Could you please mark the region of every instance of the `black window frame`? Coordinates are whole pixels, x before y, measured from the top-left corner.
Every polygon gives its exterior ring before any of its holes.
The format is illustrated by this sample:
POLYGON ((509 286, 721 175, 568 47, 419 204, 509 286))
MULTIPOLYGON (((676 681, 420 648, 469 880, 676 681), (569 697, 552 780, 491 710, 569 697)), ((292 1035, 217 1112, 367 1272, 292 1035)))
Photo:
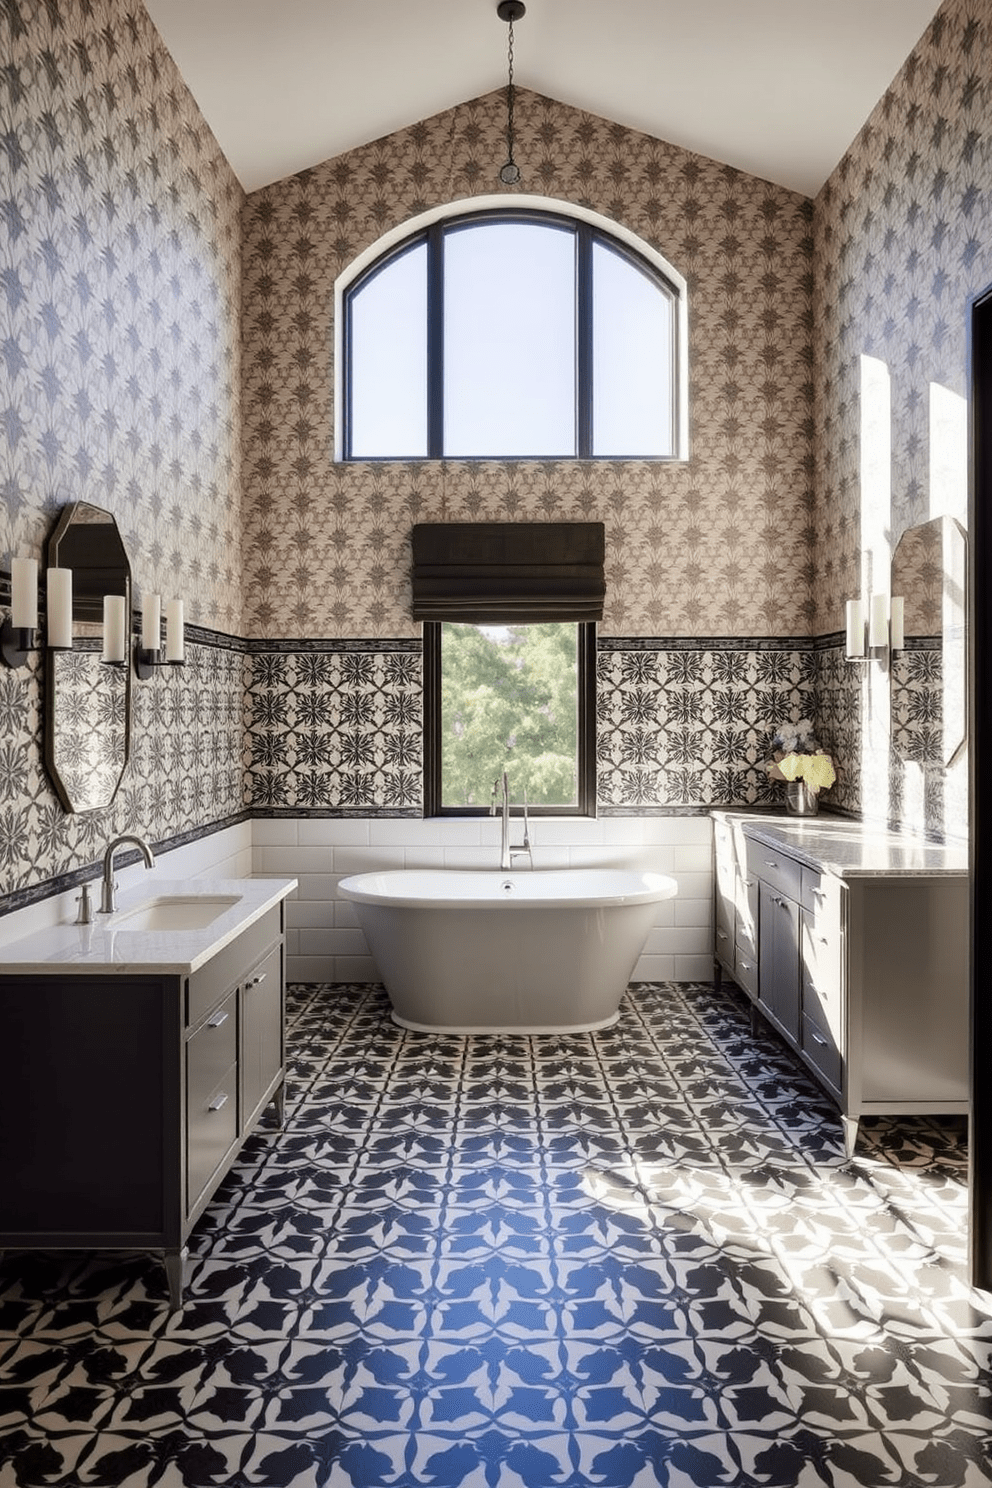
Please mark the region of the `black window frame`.
POLYGON ((462 461, 563 460, 640 460, 671 463, 682 459, 681 400, 679 384, 680 344, 679 290, 657 266, 627 243, 582 218, 532 208, 482 210, 441 218, 392 246, 346 286, 342 300, 343 403, 342 462, 452 460, 462 461), (447 235, 483 224, 531 223, 571 233, 575 241, 576 268, 575 411, 576 448, 571 454, 523 455, 446 455, 444 448, 444 243, 447 235), (670 413, 671 446, 668 454, 596 454, 593 448, 593 246, 601 245, 650 279, 671 302, 672 332, 669 345, 670 413), (424 243, 427 248, 427 284, 426 455, 354 456, 351 445, 353 421, 352 358, 353 346, 352 301, 367 284, 401 256, 424 243))
MULTIPOLYGON (((596 673, 597 641, 595 621, 577 621, 577 800, 574 806, 528 806, 529 815, 536 817, 597 817, 596 769, 596 673)), ((476 817, 488 815, 487 806, 446 806, 442 805, 441 621, 423 621, 424 728, 424 817, 476 817)))

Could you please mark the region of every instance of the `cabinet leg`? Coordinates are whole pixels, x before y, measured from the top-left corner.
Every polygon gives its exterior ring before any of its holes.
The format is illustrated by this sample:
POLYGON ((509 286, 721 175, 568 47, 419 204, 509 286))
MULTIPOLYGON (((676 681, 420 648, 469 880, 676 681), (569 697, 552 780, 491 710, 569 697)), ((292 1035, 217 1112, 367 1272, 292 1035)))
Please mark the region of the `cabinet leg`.
POLYGON ((750 1027, 751 1035, 755 1036, 760 1032, 761 1022, 757 1001, 750 1001, 750 1027))
POLYGON ((841 1116, 844 1138, 845 1156, 850 1160, 855 1154, 859 1125, 859 1117, 841 1116))
POLYGON ((178 1311, 182 1308, 185 1265, 188 1254, 187 1247, 180 1249, 168 1249, 163 1254, 163 1261, 167 1279, 170 1311, 178 1311))
POLYGON ((273 1095, 272 1100, 272 1104, 274 1105, 277 1124, 280 1129, 284 1126, 285 1118, 285 1081, 283 1078, 273 1095))
POLYGON ((722 963, 716 958, 714 958, 713 969, 713 987, 715 993, 720 993, 722 985, 722 963))

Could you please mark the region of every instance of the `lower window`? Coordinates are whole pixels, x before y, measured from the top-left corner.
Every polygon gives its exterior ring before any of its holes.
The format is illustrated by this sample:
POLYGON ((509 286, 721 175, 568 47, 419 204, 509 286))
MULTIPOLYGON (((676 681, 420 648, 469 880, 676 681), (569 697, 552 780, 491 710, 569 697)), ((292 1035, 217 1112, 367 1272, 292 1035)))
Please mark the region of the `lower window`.
POLYGON ((564 622, 516 625, 427 622, 424 627, 426 697, 425 802, 426 814, 479 814, 489 810, 494 782, 507 772, 513 804, 526 803, 535 814, 595 815, 595 749, 594 744, 595 624, 564 622))

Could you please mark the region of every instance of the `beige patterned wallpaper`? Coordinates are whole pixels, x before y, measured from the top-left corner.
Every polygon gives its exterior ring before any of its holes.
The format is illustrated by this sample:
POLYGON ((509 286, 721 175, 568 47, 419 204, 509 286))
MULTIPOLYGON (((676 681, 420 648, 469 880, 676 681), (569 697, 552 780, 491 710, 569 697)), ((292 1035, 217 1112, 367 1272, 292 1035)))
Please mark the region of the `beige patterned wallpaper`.
POLYGON ((9 567, 8 553, 38 552, 60 506, 81 499, 114 511, 124 535, 137 591, 149 586, 185 600, 188 619, 238 634, 241 628, 239 338, 241 189, 139 0, 91 0, 63 4, 10 0, 0 7, 0 58, 3 62, 4 210, 0 215, 0 566, 9 567))
POLYGON ((644 461, 336 464, 333 459, 333 287, 336 276, 385 232, 438 205, 498 192, 496 172, 505 155, 505 94, 487 95, 251 195, 245 209, 243 365, 246 623, 250 636, 402 637, 417 633, 409 618, 408 535, 415 520, 602 518, 607 523, 609 595, 604 633, 631 635, 804 635, 812 622, 811 203, 791 192, 554 101, 520 89, 515 107, 522 191, 585 206, 622 224, 654 247, 689 281, 691 460, 680 465, 644 461))
MULTIPOLYGON (((845 598, 888 587, 889 557, 903 532, 938 515, 967 521, 967 309, 969 298, 992 283, 992 7, 987 0, 947 0, 815 202, 816 534, 816 633, 840 629, 845 598), (891 407, 879 421, 892 446, 863 480, 862 465, 873 466, 869 437, 863 431, 863 357, 891 407)), ((968 831, 967 760, 961 756, 952 768, 908 763, 892 747, 894 719, 888 673, 875 664, 846 668, 837 685, 848 695, 839 712, 848 721, 833 741, 850 763, 843 804, 869 815, 889 815, 931 831, 964 837, 968 831)), ((823 694, 820 712, 837 713, 837 697, 823 694)))
POLYGON ((903 530, 938 514, 964 518, 962 420, 954 433, 958 446, 942 462, 940 408, 966 398, 966 309, 969 298, 992 282, 992 8, 987 0, 948 0, 815 201, 815 232, 817 433, 816 528, 817 540, 816 629, 819 634, 840 628, 843 600, 856 592, 862 537, 860 358, 864 355, 884 364, 891 383, 891 498, 880 520, 893 550, 903 530))

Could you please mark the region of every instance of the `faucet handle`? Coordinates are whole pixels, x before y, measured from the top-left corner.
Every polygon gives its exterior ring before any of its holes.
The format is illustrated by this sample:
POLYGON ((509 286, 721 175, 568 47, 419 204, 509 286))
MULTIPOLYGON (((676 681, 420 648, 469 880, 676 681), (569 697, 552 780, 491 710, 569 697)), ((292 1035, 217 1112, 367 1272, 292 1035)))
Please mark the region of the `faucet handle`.
POLYGON ((81 892, 75 901, 79 906, 75 923, 81 925, 88 925, 92 923, 92 907, 90 897, 89 884, 84 882, 81 886, 81 892))

